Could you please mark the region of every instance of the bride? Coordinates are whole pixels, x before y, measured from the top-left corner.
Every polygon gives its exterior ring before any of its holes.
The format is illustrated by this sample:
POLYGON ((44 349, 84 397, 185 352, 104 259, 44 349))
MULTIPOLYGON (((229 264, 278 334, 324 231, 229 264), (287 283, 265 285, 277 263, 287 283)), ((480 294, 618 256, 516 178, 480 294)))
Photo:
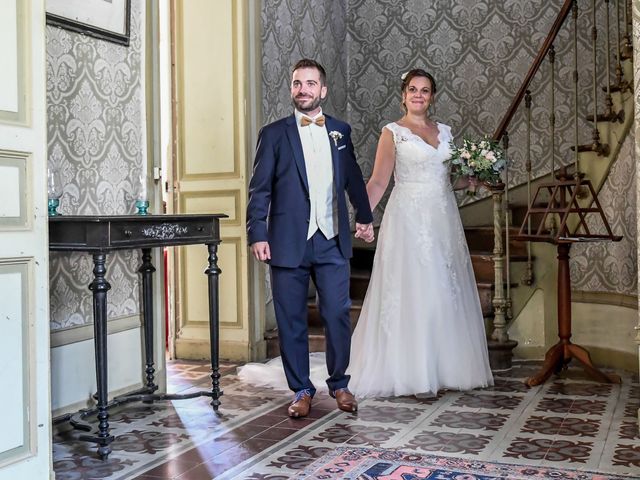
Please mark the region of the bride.
MULTIPOLYGON (((379 141, 373 172, 366 188, 372 210, 378 205, 393 173, 395 182, 381 223, 371 278, 357 325, 352 337, 349 373, 352 377, 348 387, 358 398, 413 395, 434 396, 441 389, 465 390, 494 384, 489 364, 484 325, 476 284, 462 225, 451 183, 449 165, 451 134, 449 126, 430 120, 428 111, 436 92, 436 82, 430 74, 421 69, 414 69, 403 75, 401 87, 404 117, 383 127, 379 141)), ((266 364, 248 364, 239 371, 240 378, 248 382, 287 389, 279 357, 266 364)), ((311 381, 320 386, 327 377, 323 354, 311 354, 311 381)), ((466 188, 470 179, 457 182, 456 188, 466 188)))
MULTIPOLYGON (((393 173, 395 182, 381 223, 371 278, 357 326, 353 334, 349 371, 352 376, 349 388, 360 397, 409 395, 413 394, 436 395, 440 389, 464 390, 492 385, 493 379, 489 365, 484 324, 473 271, 456 201, 451 186, 449 165, 451 134, 449 126, 430 120, 428 111, 436 91, 436 82, 430 74, 421 69, 413 69, 403 76, 401 86, 404 117, 384 126, 379 140, 373 172, 366 188, 372 210, 377 206, 393 173)), ((466 188, 470 179, 464 179, 455 188, 466 188)))

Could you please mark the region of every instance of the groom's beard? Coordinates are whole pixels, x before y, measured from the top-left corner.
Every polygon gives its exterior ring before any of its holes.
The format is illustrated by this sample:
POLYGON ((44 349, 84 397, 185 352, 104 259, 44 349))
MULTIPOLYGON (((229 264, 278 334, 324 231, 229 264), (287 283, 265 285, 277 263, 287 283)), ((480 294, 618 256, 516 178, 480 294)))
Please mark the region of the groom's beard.
POLYGON ((320 105, 321 99, 320 97, 316 97, 311 103, 306 106, 303 106, 302 102, 309 99, 309 96, 298 96, 296 97, 292 97, 292 102, 297 110, 303 113, 309 112, 314 110, 320 105))

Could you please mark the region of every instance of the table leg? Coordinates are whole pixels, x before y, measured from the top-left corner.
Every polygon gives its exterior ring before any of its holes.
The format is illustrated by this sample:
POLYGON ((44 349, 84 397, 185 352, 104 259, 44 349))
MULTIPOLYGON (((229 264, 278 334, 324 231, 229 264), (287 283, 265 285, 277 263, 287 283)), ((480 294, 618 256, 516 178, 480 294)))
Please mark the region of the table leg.
POLYGON ((157 390, 158 386, 154 382, 155 369, 154 368, 154 353, 153 342, 154 338, 153 331, 153 274, 156 270, 151 261, 151 248, 142 248, 142 264, 138 271, 142 277, 142 297, 143 305, 144 339, 146 366, 145 372, 146 376, 146 389, 151 393, 157 390))
POLYGON ((604 373, 593 366, 588 351, 582 347, 571 343, 570 339, 572 334, 571 329, 572 316, 571 309, 571 285, 569 263, 569 254, 571 243, 558 243, 557 248, 558 271, 557 288, 558 333, 559 341, 547 351, 544 362, 539 372, 526 380, 526 385, 533 386, 541 384, 549 378, 553 373, 558 373, 575 357, 583 366, 586 371, 594 380, 605 383, 620 383, 622 379, 617 375, 604 373))
POLYGON ((110 444, 114 438, 109 432, 107 403, 108 397, 107 365, 107 292, 111 287, 105 278, 106 269, 105 264, 107 255, 103 253, 94 253, 93 258, 94 266, 93 270, 94 278, 89 287, 93 294, 94 339, 97 389, 97 401, 98 435, 89 439, 99 444, 97 453, 102 460, 106 459, 111 452, 110 444))
POLYGON ((207 244, 208 250, 208 267, 204 272, 208 277, 209 315, 210 337, 211 372, 212 386, 212 398, 211 405, 216 412, 220 404, 219 398, 223 393, 220 389, 219 354, 219 277, 221 270, 217 264, 218 258, 217 254, 218 242, 207 244))

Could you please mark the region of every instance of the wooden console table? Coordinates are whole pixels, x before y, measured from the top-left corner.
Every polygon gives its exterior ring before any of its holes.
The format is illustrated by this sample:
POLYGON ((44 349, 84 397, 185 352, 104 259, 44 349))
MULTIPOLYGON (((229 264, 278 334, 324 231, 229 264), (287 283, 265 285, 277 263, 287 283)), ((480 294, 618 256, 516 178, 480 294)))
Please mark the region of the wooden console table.
POLYGON ((219 383, 219 274, 217 251, 220 240, 219 220, 227 216, 220 214, 180 215, 84 216, 61 216, 49 217, 49 249, 53 251, 84 252, 92 254, 94 279, 88 287, 93 295, 94 334, 97 390, 95 408, 81 410, 69 419, 74 427, 91 433, 81 436, 82 440, 96 443, 98 456, 104 461, 112 451, 110 445, 114 438, 109 432, 108 408, 132 401, 145 401, 183 399, 204 396, 210 396, 212 409, 217 412, 222 394, 219 383), (153 300, 152 275, 155 270, 151 260, 151 248, 194 244, 206 244, 208 251, 208 266, 204 272, 208 278, 209 311, 212 391, 199 391, 187 394, 156 394, 153 343, 154 334, 153 321, 153 300), (142 303, 146 385, 137 391, 117 397, 108 403, 107 361, 107 293, 111 286, 107 280, 105 263, 107 254, 114 250, 142 249, 142 263, 138 271, 142 276, 142 303), (83 419, 92 413, 97 413, 98 425, 97 432, 83 419))

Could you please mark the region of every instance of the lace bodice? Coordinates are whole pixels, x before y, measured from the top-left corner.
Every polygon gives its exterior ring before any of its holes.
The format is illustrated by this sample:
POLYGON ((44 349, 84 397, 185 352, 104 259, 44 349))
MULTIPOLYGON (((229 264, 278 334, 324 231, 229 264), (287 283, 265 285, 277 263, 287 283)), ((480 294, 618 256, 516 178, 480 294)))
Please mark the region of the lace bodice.
POLYGON ((438 137, 439 145, 435 148, 420 137, 411 132, 409 128, 401 126, 393 122, 385 126, 393 135, 396 151, 396 158, 394 172, 395 185, 420 183, 432 188, 441 188, 447 185, 450 189, 449 166, 446 161, 451 155, 450 144, 452 137, 450 127, 437 122, 439 132, 438 137))

